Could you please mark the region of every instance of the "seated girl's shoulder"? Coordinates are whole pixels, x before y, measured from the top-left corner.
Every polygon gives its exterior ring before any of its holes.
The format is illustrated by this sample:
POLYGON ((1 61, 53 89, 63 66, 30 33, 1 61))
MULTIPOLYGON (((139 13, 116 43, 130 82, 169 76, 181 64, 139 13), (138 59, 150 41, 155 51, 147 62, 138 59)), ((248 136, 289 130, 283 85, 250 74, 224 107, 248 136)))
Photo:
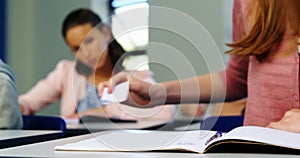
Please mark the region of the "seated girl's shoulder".
POLYGON ((74 68, 75 62, 70 60, 64 59, 62 60, 61 60, 57 63, 56 68, 61 68, 65 69, 68 68, 74 68))

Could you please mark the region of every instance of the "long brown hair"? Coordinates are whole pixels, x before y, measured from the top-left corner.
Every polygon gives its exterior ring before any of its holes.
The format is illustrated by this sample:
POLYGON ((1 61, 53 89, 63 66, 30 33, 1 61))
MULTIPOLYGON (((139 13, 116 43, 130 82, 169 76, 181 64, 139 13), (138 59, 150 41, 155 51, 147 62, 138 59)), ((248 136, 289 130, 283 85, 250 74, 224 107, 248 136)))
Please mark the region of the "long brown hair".
POLYGON ((260 61, 264 60, 268 56, 271 49, 276 43, 280 42, 287 28, 287 27, 291 28, 291 32, 297 37, 299 33, 299 24, 298 17, 294 14, 298 11, 296 9, 297 8, 296 3, 300 0, 254 0, 254 9, 250 12, 254 13, 252 21, 253 22, 250 31, 243 37, 239 40, 233 43, 227 45, 233 48, 226 53, 231 54, 235 54, 245 56, 254 55, 260 61), (295 10, 290 6, 295 6, 295 10))

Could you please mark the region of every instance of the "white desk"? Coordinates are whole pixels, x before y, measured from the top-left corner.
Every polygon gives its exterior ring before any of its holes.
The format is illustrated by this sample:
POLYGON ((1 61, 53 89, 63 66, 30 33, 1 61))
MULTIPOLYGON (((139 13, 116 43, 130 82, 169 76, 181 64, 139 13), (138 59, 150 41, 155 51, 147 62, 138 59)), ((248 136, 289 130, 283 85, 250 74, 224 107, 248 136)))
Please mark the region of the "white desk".
POLYGON ((77 152, 55 151, 54 148, 56 146, 74 142, 93 137, 92 133, 91 134, 85 135, 55 140, 33 144, 16 147, 8 148, 0 150, 0 157, 8 156, 13 157, 60 157, 81 158, 85 157, 92 158, 96 157, 107 158, 118 158, 122 157, 127 158, 170 158, 170 157, 175 158, 216 158, 238 158, 242 157, 253 158, 261 157, 266 158, 292 158, 300 156, 288 155, 281 155, 259 154, 201 154, 193 153, 159 152, 77 152))
POLYGON ((62 138, 63 134, 62 135, 62 131, 50 131, 30 130, 0 130, 0 148, 5 148, 20 145, 39 142, 44 141, 51 140, 59 138, 62 138))

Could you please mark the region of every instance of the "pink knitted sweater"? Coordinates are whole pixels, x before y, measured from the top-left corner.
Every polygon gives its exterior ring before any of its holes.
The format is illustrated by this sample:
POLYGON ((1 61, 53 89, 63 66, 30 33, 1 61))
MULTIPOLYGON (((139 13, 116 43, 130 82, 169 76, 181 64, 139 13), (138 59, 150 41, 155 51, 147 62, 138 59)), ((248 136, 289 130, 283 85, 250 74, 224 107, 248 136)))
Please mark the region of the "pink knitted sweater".
MULTIPOLYGON (((253 56, 243 58, 235 56, 232 56, 229 62, 228 68, 222 74, 226 74, 225 80, 226 78, 227 92, 227 98, 233 99, 235 98, 247 96, 247 101, 244 125, 250 125, 265 126, 272 121, 279 121, 286 111, 295 108, 299 109, 299 58, 296 50, 290 55, 282 57, 282 53, 288 49, 287 44, 290 38, 286 33, 281 42, 274 46, 271 51, 269 56, 264 61, 260 62, 253 56)), ((240 39, 249 30, 251 21, 249 20, 251 15, 246 12, 252 9, 253 0, 234 0, 233 19, 233 41, 240 39)))

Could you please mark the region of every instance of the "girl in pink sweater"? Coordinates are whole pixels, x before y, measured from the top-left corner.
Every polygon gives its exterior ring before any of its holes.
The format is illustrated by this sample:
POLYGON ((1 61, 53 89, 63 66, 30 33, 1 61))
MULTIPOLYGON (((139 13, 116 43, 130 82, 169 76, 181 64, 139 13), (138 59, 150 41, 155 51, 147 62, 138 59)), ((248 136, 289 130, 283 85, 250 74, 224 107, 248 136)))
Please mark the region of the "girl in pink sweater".
POLYGON ((247 97, 244 125, 267 126, 296 132, 300 132, 299 92, 299 59, 297 47, 299 37, 300 15, 300 0, 235 0, 233 12, 233 43, 228 45, 233 48, 228 53, 231 57, 226 70, 218 72, 178 81, 170 81, 152 85, 134 77, 130 77, 125 73, 120 73, 112 78, 112 83, 104 83, 99 85, 100 96, 104 86, 108 86, 110 91, 117 84, 126 80, 130 80, 131 99, 126 102, 139 107, 150 107, 167 103, 211 102, 236 100, 242 98, 247 97))

